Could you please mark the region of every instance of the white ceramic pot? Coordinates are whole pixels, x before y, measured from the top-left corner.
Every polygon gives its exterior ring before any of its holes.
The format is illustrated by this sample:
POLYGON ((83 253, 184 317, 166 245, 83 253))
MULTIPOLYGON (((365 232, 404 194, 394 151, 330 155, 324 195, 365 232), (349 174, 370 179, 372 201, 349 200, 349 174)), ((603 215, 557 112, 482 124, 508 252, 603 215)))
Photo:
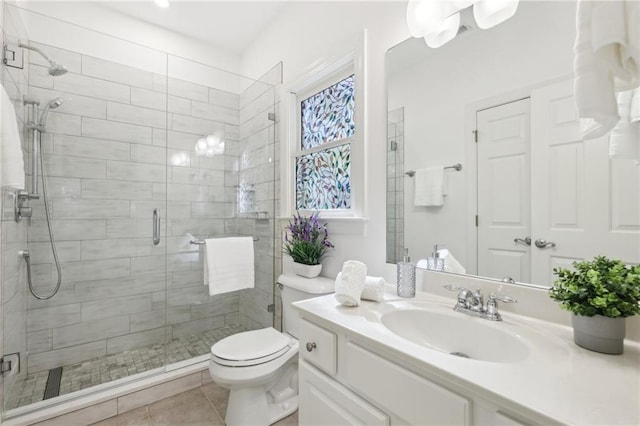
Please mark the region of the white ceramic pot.
POLYGON ((307 278, 313 278, 317 277, 320 273, 322 269, 322 264, 314 265, 309 265, 294 262, 293 267, 295 274, 307 278))
POLYGON ((589 350, 607 354, 622 354, 623 350, 626 327, 626 318, 611 318, 598 315, 590 317, 572 314, 572 323, 574 331, 574 341, 577 345, 589 350))

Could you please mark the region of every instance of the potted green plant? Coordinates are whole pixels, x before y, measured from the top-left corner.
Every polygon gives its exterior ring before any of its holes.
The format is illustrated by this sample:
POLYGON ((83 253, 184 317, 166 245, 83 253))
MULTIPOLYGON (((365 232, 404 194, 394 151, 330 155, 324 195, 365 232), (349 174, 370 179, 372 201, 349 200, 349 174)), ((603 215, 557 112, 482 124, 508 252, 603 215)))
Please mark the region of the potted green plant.
POLYGON ((303 276, 309 278, 314 278, 320 274, 322 267, 321 262, 329 249, 335 247, 328 239, 327 223, 319 224, 319 212, 314 212, 311 216, 305 217, 298 213, 294 215, 292 220, 286 228, 288 232, 285 234, 284 251, 294 259, 294 270, 297 275, 303 276))
POLYGON ((608 354, 622 354, 625 331, 625 318, 640 313, 640 265, 628 266, 617 260, 612 260, 602 256, 598 256, 593 259, 573 263, 574 270, 555 268, 553 273, 558 276, 550 290, 550 298, 559 302, 562 308, 572 312, 572 323, 574 331, 574 343, 587 349, 608 354))

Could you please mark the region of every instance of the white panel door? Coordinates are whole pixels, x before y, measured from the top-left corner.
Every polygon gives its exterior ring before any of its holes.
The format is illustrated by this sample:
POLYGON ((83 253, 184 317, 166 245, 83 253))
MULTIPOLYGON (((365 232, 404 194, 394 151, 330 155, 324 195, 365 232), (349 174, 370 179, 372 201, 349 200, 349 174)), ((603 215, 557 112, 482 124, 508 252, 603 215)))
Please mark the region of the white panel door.
POLYGON ((531 158, 534 165, 531 170, 532 192, 532 282, 541 285, 551 285, 554 278, 553 267, 568 267, 572 261, 602 255, 620 259, 628 263, 640 263, 640 168, 632 160, 610 160, 608 156, 608 137, 585 141, 581 139, 571 79, 533 91, 531 97, 531 158), (551 241, 556 246, 536 247, 535 240, 551 241))
POLYGON ((477 112, 477 123, 478 141, 477 145, 478 195, 478 275, 503 279, 508 277, 521 282, 530 282, 530 247, 522 242, 515 242, 516 237, 523 240, 530 236, 530 187, 529 176, 530 122, 529 99, 524 99, 477 112))

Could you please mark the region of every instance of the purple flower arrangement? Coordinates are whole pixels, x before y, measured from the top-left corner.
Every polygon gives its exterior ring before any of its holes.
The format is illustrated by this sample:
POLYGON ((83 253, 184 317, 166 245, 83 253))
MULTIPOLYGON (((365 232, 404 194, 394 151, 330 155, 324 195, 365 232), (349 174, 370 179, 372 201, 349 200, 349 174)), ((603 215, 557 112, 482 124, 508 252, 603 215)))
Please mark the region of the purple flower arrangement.
POLYGON ((318 265, 326 254, 328 249, 335 247, 328 239, 328 235, 327 224, 319 224, 319 212, 315 212, 309 217, 305 217, 298 213, 293 216, 293 219, 286 228, 288 232, 285 236, 284 251, 293 258, 294 262, 309 265, 318 265))

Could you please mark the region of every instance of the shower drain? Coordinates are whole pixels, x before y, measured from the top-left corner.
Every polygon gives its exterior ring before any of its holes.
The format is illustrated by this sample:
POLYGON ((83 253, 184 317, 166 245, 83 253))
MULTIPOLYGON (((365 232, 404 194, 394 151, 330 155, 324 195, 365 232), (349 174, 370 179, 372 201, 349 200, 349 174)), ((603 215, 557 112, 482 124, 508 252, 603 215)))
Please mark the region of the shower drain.
POLYGON ((470 356, 464 353, 460 352, 452 352, 449 354, 456 356, 464 358, 469 358, 470 360, 470 356))

